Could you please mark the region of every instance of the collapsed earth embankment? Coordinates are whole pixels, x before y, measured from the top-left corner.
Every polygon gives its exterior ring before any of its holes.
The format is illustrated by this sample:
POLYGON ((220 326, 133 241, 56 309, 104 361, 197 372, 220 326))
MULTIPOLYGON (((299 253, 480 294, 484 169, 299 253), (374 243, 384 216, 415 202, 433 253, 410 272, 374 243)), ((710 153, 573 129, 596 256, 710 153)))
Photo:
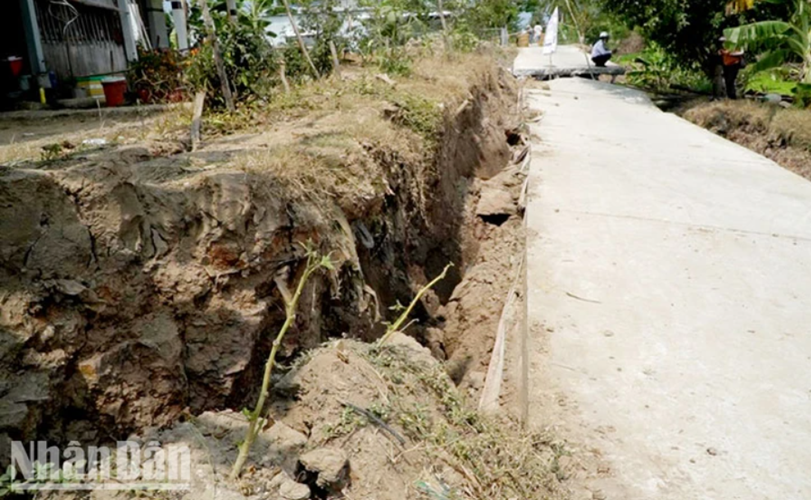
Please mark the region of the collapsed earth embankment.
MULTIPOLYGON (((365 70, 345 71, 343 78, 314 83, 266 105, 243 109, 235 116, 209 119, 205 147, 191 153, 186 140, 188 117, 182 112, 117 129, 107 145, 54 135, 41 160, 23 159, 0 167, 0 394, 0 453, 7 452, 9 439, 104 442, 210 410, 239 409, 254 399, 271 338, 285 318, 277 282, 296 280, 308 242, 331 255, 336 269, 309 282, 301 299, 299 318, 281 353, 285 361, 336 336, 372 340, 383 332, 392 307, 405 302, 450 262, 452 273, 419 303, 409 332, 441 359, 450 358, 457 383, 471 373, 481 374, 516 259, 520 229, 517 205, 520 174, 502 170, 511 163, 519 121, 515 80, 488 55, 466 55, 452 59, 427 58, 416 65, 413 76, 394 80, 365 70), (482 214, 476 208, 485 190, 492 191, 482 214)), ((481 384, 478 375, 468 384, 474 393, 481 384)))

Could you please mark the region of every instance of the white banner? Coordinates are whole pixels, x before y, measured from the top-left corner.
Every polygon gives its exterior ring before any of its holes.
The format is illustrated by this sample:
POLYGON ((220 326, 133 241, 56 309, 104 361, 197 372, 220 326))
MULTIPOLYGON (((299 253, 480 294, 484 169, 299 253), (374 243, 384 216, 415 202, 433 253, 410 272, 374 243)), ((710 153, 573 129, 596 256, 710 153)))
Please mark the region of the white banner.
POLYGON ((558 8, 556 6, 548 22, 544 40, 543 51, 544 55, 555 53, 557 48, 558 40, 559 12, 558 8))

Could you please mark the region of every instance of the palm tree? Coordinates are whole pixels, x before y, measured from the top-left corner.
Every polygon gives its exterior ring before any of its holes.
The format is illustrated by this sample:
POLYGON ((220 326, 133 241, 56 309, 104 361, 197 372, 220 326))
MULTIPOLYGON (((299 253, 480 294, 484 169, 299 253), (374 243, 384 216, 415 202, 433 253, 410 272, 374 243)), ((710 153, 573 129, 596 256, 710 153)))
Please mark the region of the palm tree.
POLYGON ((773 3, 790 3, 792 11, 788 21, 774 20, 757 22, 726 30, 725 35, 729 44, 736 47, 766 47, 766 52, 755 62, 753 70, 757 72, 773 68, 798 59, 801 61, 801 82, 807 84, 811 84, 811 3, 807 0, 763 0, 773 3))

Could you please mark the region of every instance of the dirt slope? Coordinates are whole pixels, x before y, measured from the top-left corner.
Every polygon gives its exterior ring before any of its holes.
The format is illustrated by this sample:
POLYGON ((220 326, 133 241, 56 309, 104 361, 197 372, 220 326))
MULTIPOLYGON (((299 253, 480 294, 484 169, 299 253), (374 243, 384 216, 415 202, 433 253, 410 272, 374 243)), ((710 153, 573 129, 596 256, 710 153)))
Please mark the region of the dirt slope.
POLYGON ((178 114, 153 129, 116 129, 112 144, 99 147, 64 142, 49 161, 16 161, 0 168, 0 423, 0 453, 5 453, 7 439, 105 441, 145 427, 172 424, 185 409, 193 415, 211 409, 238 408, 253 395, 258 369, 267 353, 269 332, 276 331, 283 317, 274 278, 293 280, 299 269, 303 243, 309 240, 334 256, 337 272, 308 285, 295 331, 284 347, 284 359, 334 336, 375 337, 391 305, 408 302, 417 288, 453 261, 459 271, 419 308, 412 334, 425 340, 427 326, 437 325, 436 309, 448 301, 475 251, 463 249, 463 214, 477 178, 490 179, 510 160, 506 132, 514 129, 514 87, 510 77, 487 56, 469 55, 452 62, 427 60, 419 64, 413 77, 392 85, 366 72, 349 73, 344 80, 317 83, 267 108, 244 110, 235 118, 209 120, 207 134, 228 131, 192 154, 186 150, 186 115, 178 114))
POLYGON ((740 100, 715 102, 697 101, 688 104, 678 111, 680 115, 698 125, 767 157, 791 171, 811 181, 811 113, 805 110, 791 108, 785 109, 777 105, 740 100))

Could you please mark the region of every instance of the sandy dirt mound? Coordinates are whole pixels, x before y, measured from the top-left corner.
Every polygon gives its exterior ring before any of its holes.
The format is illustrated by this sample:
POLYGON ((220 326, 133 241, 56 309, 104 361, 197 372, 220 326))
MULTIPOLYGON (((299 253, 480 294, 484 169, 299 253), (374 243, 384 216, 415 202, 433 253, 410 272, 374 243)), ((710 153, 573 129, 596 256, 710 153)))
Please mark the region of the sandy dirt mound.
MULTIPOLYGON (((544 436, 517 432, 510 420, 490 421, 466 409, 465 400, 427 348, 399 333, 383 348, 348 340, 334 341, 312 352, 277 384, 271 423, 255 443, 247 469, 236 484, 225 480, 236 456, 236 443, 244 437, 246 420, 239 412, 208 412, 162 431, 144 433, 138 440, 188 444, 192 449, 193 488, 180 498, 197 500, 222 499, 346 498, 392 500, 419 498, 471 498, 492 500, 516 498, 559 498, 560 490, 553 468, 556 459, 544 436)), ((119 498, 106 492, 93 492, 90 498, 119 498)))

